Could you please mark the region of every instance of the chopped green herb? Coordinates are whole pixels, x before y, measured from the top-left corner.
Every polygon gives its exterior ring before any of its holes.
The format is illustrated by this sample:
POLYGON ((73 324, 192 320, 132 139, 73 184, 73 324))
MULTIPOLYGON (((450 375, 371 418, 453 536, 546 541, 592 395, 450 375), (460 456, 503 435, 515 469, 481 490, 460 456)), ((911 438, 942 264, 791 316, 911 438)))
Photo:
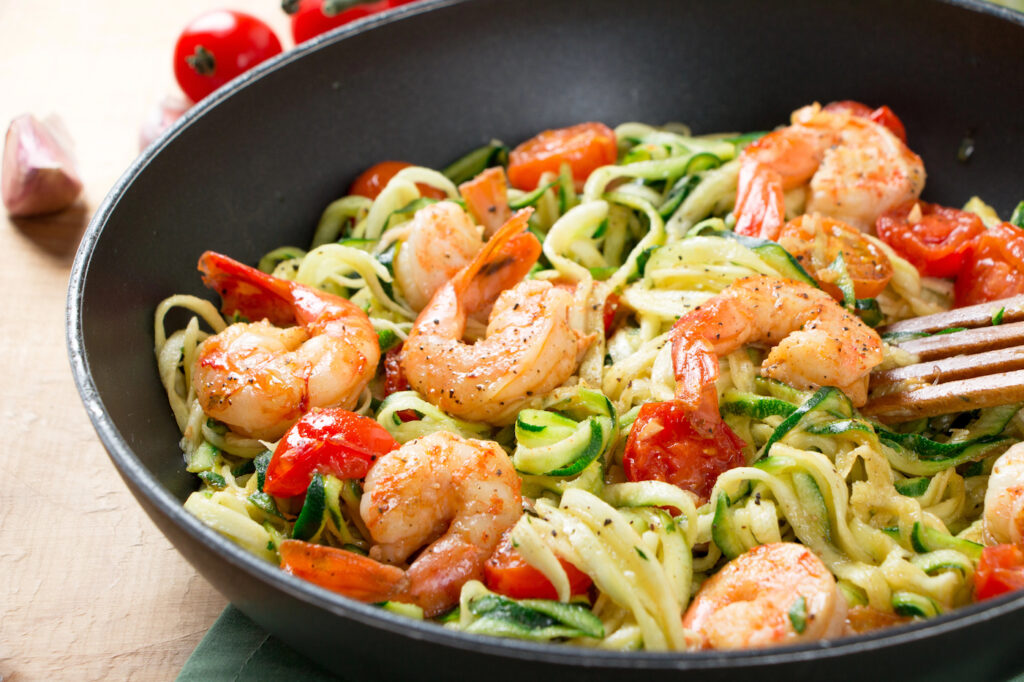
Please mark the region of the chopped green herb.
POLYGON ((794 629, 798 634, 802 634, 805 630, 807 621, 806 602, 804 597, 800 596, 793 604, 789 610, 788 615, 794 629))
POLYGON ((201 471, 198 475, 206 484, 215 489, 220 490, 227 486, 226 481, 222 475, 209 471, 201 471))
POLYGON ((992 326, 997 326, 1002 323, 1005 312, 1005 307, 1002 307, 992 316, 991 321, 992 326))

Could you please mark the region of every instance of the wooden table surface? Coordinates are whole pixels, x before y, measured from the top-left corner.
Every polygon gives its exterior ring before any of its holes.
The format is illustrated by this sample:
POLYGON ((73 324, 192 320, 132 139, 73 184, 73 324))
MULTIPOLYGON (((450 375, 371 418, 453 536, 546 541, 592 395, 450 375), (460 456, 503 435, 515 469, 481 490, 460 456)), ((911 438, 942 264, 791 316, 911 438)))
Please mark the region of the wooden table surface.
POLYGON ((168 543, 131 496, 96 437, 73 384, 66 352, 64 313, 67 281, 78 243, 93 210, 138 153, 138 131, 147 114, 164 95, 176 90, 170 63, 177 34, 191 18, 209 9, 234 6, 263 18, 274 26, 286 47, 291 40, 278 0, 138 2, 115 0, 59 0, 55 2, 0 1, 0 126, 22 112, 60 115, 73 139, 86 191, 74 208, 52 217, 13 220, 0 208, 0 286, 5 294, 0 322, 0 418, 8 435, 0 466, 0 678, 5 682, 28 680, 172 680, 227 602, 168 543))

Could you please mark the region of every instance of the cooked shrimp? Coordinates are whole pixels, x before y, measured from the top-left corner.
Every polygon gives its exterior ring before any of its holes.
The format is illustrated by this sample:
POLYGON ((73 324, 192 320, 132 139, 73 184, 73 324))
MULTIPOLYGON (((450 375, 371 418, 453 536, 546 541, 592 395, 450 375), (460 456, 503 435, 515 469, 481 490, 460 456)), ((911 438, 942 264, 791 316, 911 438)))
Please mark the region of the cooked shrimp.
POLYGON ((842 221, 863 231, 871 231, 879 215, 905 200, 918 198, 924 186, 925 172, 922 160, 885 126, 845 110, 833 111, 814 104, 793 112, 790 126, 772 132, 747 147, 741 154, 735 213, 737 233, 775 239, 785 220, 784 192, 809 183, 809 195, 805 208, 806 213, 820 213, 842 221))
POLYGON ((532 234, 524 232, 529 210, 517 212, 489 241, 475 259, 439 290, 428 305, 422 310, 402 348, 400 363, 411 387, 446 412, 464 419, 499 424, 511 423, 526 400, 552 390, 572 376, 589 341, 581 336, 568 322, 574 296, 564 288, 540 281, 524 281, 509 289, 525 275, 540 254, 540 244, 532 234), (481 310, 498 295, 502 292, 492 309, 485 337, 472 345, 462 342, 467 314, 481 310))
POLYGON ((420 311, 439 288, 473 259, 483 246, 482 234, 483 228, 474 224, 467 213, 454 202, 443 201, 423 207, 415 213, 411 221, 401 228, 404 236, 394 259, 394 272, 396 281, 406 301, 413 310, 420 311))
POLYGON ((291 281, 278 279, 219 254, 206 251, 198 262, 205 284, 221 293, 225 315, 238 312, 262 321, 233 324, 220 333, 206 339, 200 347, 191 379, 203 411, 241 435, 275 441, 311 407, 354 407, 362 391, 376 371, 380 353, 376 334, 365 312, 349 301, 291 281), (297 324, 289 329, 274 325, 297 324))
POLYGON ((832 575, 819 558, 801 544, 782 542, 755 547, 727 564, 704 583, 683 618, 683 626, 696 632, 701 638, 703 647, 719 649, 754 648, 796 644, 841 635, 844 631, 847 605, 832 575))
POLYGON ((990 474, 984 504, 984 521, 985 541, 990 544, 1012 543, 1024 547, 1024 443, 1016 443, 997 459, 990 474))
POLYGON ((423 546, 427 545, 405 572, 408 582, 400 601, 410 601, 422 607, 428 617, 440 613, 458 603, 461 586, 470 580, 482 578, 485 560, 492 554, 504 532, 513 526, 522 514, 520 482, 508 456, 497 443, 465 439, 449 432, 437 432, 410 442, 380 458, 367 474, 360 506, 360 514, 376 544, 370 549, 370 558, 390 564, 402 563, 423 546))
POLYGON ((691 409, 700 409, 715 417, 718 405, 715 383, 719 375, 718 359, 750 343, 765 343, 773 346, 761 367, 761 374, 803 389, 834 386, 846 393, 857 407, 866 402, 869 371, 882 361, 882 344, 878 334, 842 307, 824 291, 793 280, 761 276, 739 279, 706 303, 681 318, 673 328, 673 359, 676 378, 676 399, 691 409))

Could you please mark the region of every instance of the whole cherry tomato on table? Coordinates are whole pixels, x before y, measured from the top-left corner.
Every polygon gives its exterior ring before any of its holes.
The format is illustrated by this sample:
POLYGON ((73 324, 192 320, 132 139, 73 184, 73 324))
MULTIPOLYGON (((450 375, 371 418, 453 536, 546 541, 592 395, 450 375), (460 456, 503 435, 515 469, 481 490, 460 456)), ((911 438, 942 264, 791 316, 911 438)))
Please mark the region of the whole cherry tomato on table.
POLYGON ((954 291, 956 307, 1000 299, 1024 293, 1024 231, 1009 223, 1001 223, 983 232, 976 238, 956 279, 954 291))
POLYGON ((373 419, 337 408, 311 409, 280 440, 268 465, 263 491, 279 497, 292 497, 306 492, 314 473, 320 472, 348 479, 363 479, 376 459, 400 446, 389 433, 373 419))
POLYGON ((674 401, 646 403, 642 406, 629 434, 623 461, 627 479, 631 481, 657 480, 667 482, 696 494, 702 502, 707 501, 719 475, 730 469, 747 464, 742 450, 744 443, 723 420, 714 422, 710 435, 695 426, 693 413, 674 401))
POLYGON ((291 17, 291 29, 295 44, 302 43, 328 31, 351 22, 401 5, 410 4, 417 0, 379 0, 375 2, 369 2, 357 0, 283 0, 282 7, 291 17))
POLYGON ((960 272, 978 236, 985 232, 985 228, 979 216, 973 213, 915 200, 911 200, 885 212, 876 221, 877 236, 917 268, 922 275, 936 277, 954 277, 960 272))
POLYGON ((229 81, 258 64, 282 52, 281 43, 268 25, 251 15, 231 10, 217 10, 200 16, 189 24, 179 36, 174 53, 174 68, 176 79, 183 91, 194 101, 198 101, 229 81))

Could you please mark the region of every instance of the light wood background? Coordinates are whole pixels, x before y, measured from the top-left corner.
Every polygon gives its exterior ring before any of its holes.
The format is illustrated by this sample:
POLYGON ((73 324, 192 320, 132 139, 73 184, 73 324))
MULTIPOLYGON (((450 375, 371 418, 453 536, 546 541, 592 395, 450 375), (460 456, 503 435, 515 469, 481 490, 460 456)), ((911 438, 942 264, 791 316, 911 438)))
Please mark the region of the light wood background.
POLYGON ((85 191, 75 208, 52 217, 12 220, 0 208, 0 364, 0 418, 5 438, 0 453, 0 673, 3 682, 38 680, 172 680, 226 603, 172 548, 130 495, 93 432, 72 381, 65 347, 64 312, 67 281, 78 242, 93 210, 138 153, 138 131, 147 114, 164 95, 176 89, 170 62, 177 33, 196 15, 221 6, 243 9, 272 23, 286 47, 291 40, 278 0, 187 0, 130 2, 122 0, 0 0, 0 125, 5 132, 9 120, 23 112, 60 115, 74 141, 85 191))

